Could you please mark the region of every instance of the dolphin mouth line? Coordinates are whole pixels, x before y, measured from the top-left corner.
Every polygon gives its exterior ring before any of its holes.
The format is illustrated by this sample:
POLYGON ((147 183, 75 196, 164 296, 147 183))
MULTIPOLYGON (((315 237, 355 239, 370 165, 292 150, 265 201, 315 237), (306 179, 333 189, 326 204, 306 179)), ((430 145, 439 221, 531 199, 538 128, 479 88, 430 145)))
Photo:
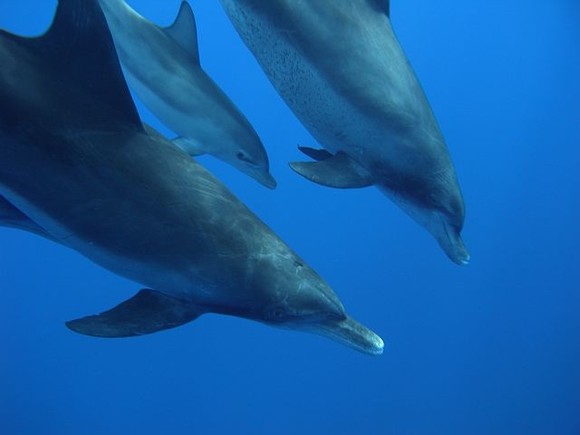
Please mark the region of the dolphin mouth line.
POLYGON ((280 323, 264 322, 270 326, 285 330, 305 332, 310 333, 330 339, 365 354, 376 356, 381 355, 384 349, 384 342, 381 337, 346 314, 344 317, 320 319, 304 322, 290 322, 280 323))
POLYGON ((381 355, 384 350, 384 342, 380 336, 348 316, 345 319, 323 323, 313 326, 312 332, 326 337, 332 339, 360 352, 371 355, 381 355))
POLYGON ((451 234, 447 224, 444 219, 440 216, 440 220, 444 230, 447 241, 453 249, 454 253, 448 250, 440 243, 447 254, 452 261, 459 265, 468 265, 471 259, 471 257, 464 245, 464 244, 459 233, 457 235, 451 234))

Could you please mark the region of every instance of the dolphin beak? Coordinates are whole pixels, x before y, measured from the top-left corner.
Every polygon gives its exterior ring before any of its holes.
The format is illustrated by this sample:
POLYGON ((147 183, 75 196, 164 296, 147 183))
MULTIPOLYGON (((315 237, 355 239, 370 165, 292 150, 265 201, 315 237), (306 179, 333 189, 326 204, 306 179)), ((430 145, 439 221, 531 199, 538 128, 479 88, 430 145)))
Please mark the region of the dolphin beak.
POLYGON ((277 185, 277 182, 269 172, 256 172, 253 176, 256 180, 264 186, 270 189, 275 189, 277 185))
POLYGON ((383 353, 384 343, 380 337, 372 331, 348 316, 340 320, 328 320, 323 323, 318 323, 312 332, 322 335, 339 342, 354 349, 367 354, 375 355, 379 355, 383 353))
POLYGON ((459 233, 449 228, 444 222, 445 234, 438 240, 440 245, 450 259, 455 263, 459 265, 465 265, 469 264, 470 256, 459 233))

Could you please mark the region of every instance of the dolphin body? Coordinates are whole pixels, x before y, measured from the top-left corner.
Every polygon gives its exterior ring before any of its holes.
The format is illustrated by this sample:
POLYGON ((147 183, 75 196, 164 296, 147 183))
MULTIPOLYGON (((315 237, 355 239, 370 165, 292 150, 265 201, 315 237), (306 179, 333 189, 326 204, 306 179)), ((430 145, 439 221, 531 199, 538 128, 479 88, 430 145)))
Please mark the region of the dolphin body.
POLYGON ((322 334, 368 354, 380 354, 384 348, 381 338, 349 317, 329 285, 213 176, 178 147, 141 123, 125 84, 105 20, 95 0, 60 0, 53 24, 48 32, 39 38, 24 38, 0 30, 0 200, 1 215, 18 228, 45 234, 113 272, 150 287, 106 312, 67 322, 69 328, 83 334, 105 337, 120 337, 140 335, 178 326, 209 312, 238 316, 276 326, 322 334))
POLYGON ((41 236, 51 240, 55 241, 44 229, 31 220, 24 214, 10 203, 4 197, 0 196, 0 225, 3 226, 24 230, 41 236))
POLYGON ((459 264, 468 263, 469 256, 460 236, 464 221, 464 204, 453 165, 444 140, 425 95, 393 32, 389 18, 389 0, 326 0, 308 1, 286 0, 219 0, 234 26, 286 103, 325 150, 300 149, 317 162, 291 163, 294 170, 313 182, 336 188, 355 188, 375 185, 432 234, 452 261, 459 264))
POLYGON ((183 2, 174 23, 166 28, 159 27, 142 17, 122 0, 100 0, 101 7, 106 16, 125 75, 130 86, 149 109, 180 137, 174 142, 192 155, 209 154, 233 166, 269 188, 276 188, 276 182, 269 172, 268 156, 260 139, 247 119, 227 96, 205 72, 200 65, 195 17, 188 3, 183 2))

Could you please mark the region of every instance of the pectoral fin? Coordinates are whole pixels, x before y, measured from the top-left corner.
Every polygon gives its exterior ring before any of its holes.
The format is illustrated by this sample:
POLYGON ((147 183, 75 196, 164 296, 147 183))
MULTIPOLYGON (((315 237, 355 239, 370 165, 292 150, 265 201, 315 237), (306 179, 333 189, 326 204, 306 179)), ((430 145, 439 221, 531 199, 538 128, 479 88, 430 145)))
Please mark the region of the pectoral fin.
POLYGON ((128 300, 109 310, 100 314, 86 317, 66 322, 67 327, 78 333, 91 336, 111 338, 136 336, 148 334, 182 325, 195 319, 203 313, 195 306, 152 290, 144 289, 128 300))
POLYGON ((324 149, 317 149, 309 147, 299 146, 298 149, 307 156, 317 161, 325 160, 330 158, 334 155, 328 151, 324 149))
POLYGON ((172 140, 173 145, 174 144, 191 156, 197 156, 202 155, 206 153, 206 151, 202 145, 188 138, 180 137, 176 138, 172 140))
MULTIPOLYGON (((203 145, 189 138, 185 137, 176 137, 170 140, 174 145, 181 149, 191 156, 197 156, 205 154, 207 152, 203 145)), ((164 141, 167 139, 162 134, 148 124, 144 123, 143 126, 146 133, 153 138, 160 141, 164 141)))
POLYGON ((371 186, 373 181, 369 174, 357 163, 346 154, 342 152, 333 155, 323 150, 317 150, 310 148, 302 147, 301 150, 307 155, 319 161, 313 162, 294 162, 290 163, 290 167, 296 172, 311 181, 325 186, 337 188, 359 188, 371 186))

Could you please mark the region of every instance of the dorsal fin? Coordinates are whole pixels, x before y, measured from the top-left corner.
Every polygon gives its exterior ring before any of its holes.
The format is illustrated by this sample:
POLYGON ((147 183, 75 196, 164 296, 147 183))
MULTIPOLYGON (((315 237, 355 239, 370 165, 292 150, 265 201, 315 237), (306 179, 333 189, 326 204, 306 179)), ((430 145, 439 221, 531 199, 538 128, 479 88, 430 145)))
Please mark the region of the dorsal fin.
POLYGON ((181 46, 184 50, 192 56, 196 63, 199 63, 199 58, 196 23, 195 18, 190 5, 186 1, 182 1, 177 17, 172 25, 163 29, 165 33, 181 46))
POLYGON ((37 38, 26 38, 3 32, 3 36, 9 37, 25 47, 35 56, 42 59, 43 64, 51 67, 47 74, 62 74, 60 80, 55 80, 55 86, 70 86, 74 89, 80 89, 87 101, 98 101, 97 107, 104 109, 97 111, 87 107, 86 110, 91 110, 90 117, 84 112, 85 106, 70 108, 77 116, 77 122, 84 117, 83 125, 110 129, 121 126, 142 129, 141 122, 123 76, 111 36, 104 16, 96 0, 59 0, 53 23, 45 34, 37 38))

